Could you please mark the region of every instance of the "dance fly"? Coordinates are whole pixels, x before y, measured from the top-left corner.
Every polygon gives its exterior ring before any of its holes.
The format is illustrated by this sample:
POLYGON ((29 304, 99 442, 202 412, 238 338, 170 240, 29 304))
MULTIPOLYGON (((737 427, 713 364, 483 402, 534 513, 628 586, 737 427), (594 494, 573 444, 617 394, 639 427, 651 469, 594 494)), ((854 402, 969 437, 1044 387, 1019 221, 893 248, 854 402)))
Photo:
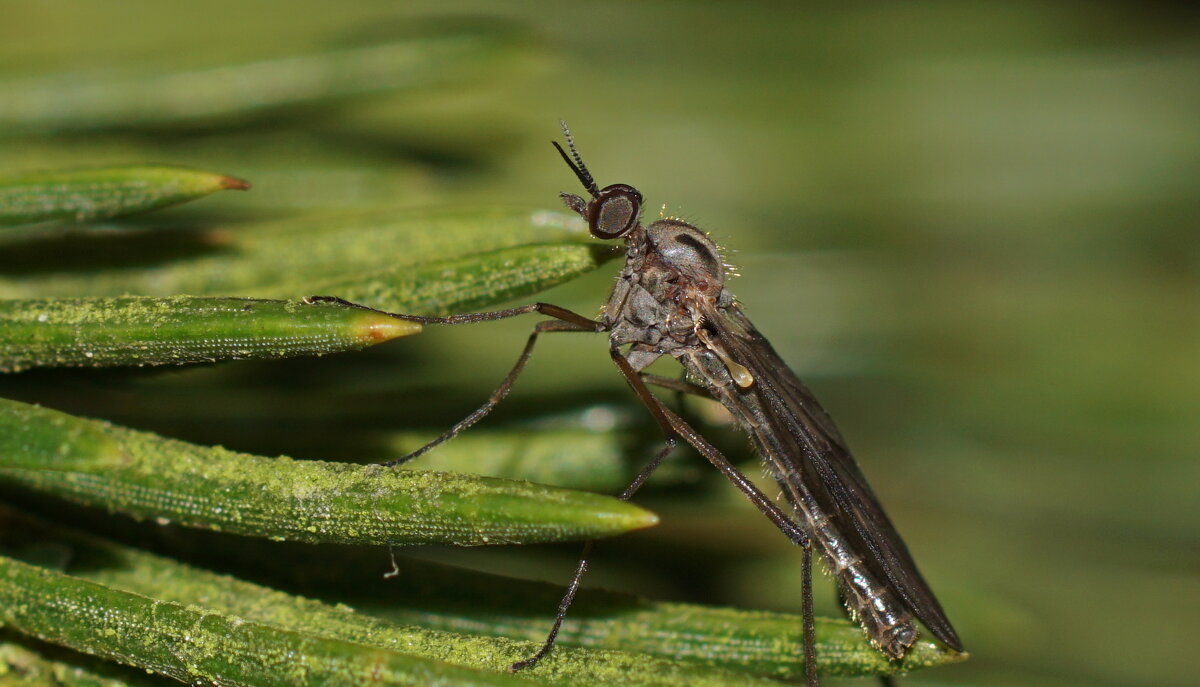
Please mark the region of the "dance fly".
MULTIPOLYGON (((962 642, 868 484, 834 422, 748 318, 725 284, 725 269, 717 247, 705 232, 680 219, 664 218, 644 226, 640 220, 643 194, 625 183, 598 187, 584 163, 564 122, 563 130, 570 153, 553 143, 590 197, 560 193, 567 207, 585 219, 591 234, 598 239, 625 241, 626 261, 608 301, 596 321, 551 304, 537 303, 507 310, 442 317, 395 316, 424 323, 457 324, 505 318, 535 312, 554 317, 535 326, 517 363, 485 404, 432 442, 391 464, 408 461, 473 425, 505 397, 527 361, 540 334, 554 332, 608 332, 610 358, 665 433, 666 444, 619 497, 629 499, 682 438, 704 456, 753 502, 784 535, 802 548, 804 655, 808 684, 817 685, 811 590, 812 550, 817 550, 835 579, 849 615, 860 625, 871 643, 891 659, 902 659, 918 638, 917 620, 948 647, 961 652, 962 642), (648 390, 648 384, 706 395, 722 404, 747 434, 783 493, 784 509, 775 504, 694 429, 648 390), (665 355, 681 363, 691 383, 647 374, 642 370, 665 355)), ((544 645, 536 654, 513 665, 513 671, 532 666, 550 651, 587 566, 592 546, 588 541, 544 645)))

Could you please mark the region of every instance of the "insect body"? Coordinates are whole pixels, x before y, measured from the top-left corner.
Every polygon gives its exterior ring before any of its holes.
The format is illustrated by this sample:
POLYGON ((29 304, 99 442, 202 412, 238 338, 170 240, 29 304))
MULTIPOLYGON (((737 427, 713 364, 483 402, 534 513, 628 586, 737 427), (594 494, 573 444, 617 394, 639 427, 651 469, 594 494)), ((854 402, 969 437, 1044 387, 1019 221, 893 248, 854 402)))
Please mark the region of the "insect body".
POLYGON ((718 249, 704 232, 678 219, 663 219, 644 227, 637 221, 642 195, 627 184, 597 189, 566 131, 573 159, 555 145, 592 197, 591 201, 563 193, 565 203, 588 220, 592 233, 601 238, 623 238, 627 246, 626 264, 599 321, 610 334, 610 348, 637 373, 662 355, 672 355, 711 396, 725 406, 748 434, 781 488, 808 545, 815 544, 836 579, 851 615, 861 624, 870 640, 890 657, 902 658, 918 637, 914 616, 948 646, 961 651, 961 642, 905 546, 871 490, 832 419, 748 319, 724 284, 725 273, 718 249))
MULTIPOLYGON (((610 357, 666 434, 666 445, 619 497, 628 500, 681 439, 690 444, 737 486, 804 553, 803 584, 806 674, 810 685, 817 685, 811 599, 811 552, 816 549, 835 578, 848 610, 873 644, 893 659, 903 658, 918 636, 917 619, 952 650, 963 650, 959 638, 861 472, 833 421, 742 311, 725 284, 725 273, 718 249, 704 232, 679 219, 662 219, 643 227, 640 221, 642 193, 624 183, 599 188, 584 165, 564 124, 570 155, 554 143, 591 198, 561 193, 566 206, 583 216, 595 238, 625 241, 626 263, 598 321, 557 306, 539 303, 507 310, 437 318, 394 314, 398 318, 428 323, 461 324, 537 312, 556 318, 538 323, 513 369, 485 404, 435 440, 392 464, 410 460, 474 424, 507 395, 543 332, 608 332, 610 357), (787 512, 776 505, 695 430, 648 391, 647 383, 702 392, 725 406, 750 437, 786 500, 787 512), (665 354, 680 362, 699 388, 646 374, 642 370, 665 354)), ((586 569, 591 547, 588 542, 547 639, 537 654, 512 666, 516 670, 533 665, 549 652, 586 569)))
POLYGON ((723 283, 723 269, 714 245, 702 231, 676 220, 663 220, 632 230, 628 261, 601 319, 609 328, 612 348, 630 345, 624 357, 637 372, 662 355, 672 355, 711 396, 725 406, 751 438, 800 522, 837 579, 851 614, 862 624, 870 640, 893 658, 901 658, 918 637, 912 613, 924 614, 948 644, 957 641, 945 617, 859 471, 832 421, 740 310, 723 283), (906 593, 916 601, 910 609, 899 595, 906 593))

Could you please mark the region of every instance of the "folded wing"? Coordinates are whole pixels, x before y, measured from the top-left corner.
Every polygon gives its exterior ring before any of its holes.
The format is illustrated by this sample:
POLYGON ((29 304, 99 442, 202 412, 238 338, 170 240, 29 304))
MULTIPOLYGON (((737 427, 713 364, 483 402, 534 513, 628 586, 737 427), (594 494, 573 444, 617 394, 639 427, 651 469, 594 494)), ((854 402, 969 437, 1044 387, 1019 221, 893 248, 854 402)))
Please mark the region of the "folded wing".
POLYGON ((909 551, 872 491, 835 424, 804 384, 800 381, 743 313, 735 305, 723 314, 711 313, 706 318, 708 325, 717 330, 717 337, 731 358, 747 368, 755 382, 737 393, 756 394, 773 431, 778 434, 772 444, 789 447, 770 459, 787 462, 791 473, 800 475, 824 512, 836 520, 847 541, 863 559, 866 566, 878 579, 887 581, 898 598, 939 639, 951 648, 962 651, 962 644, 940 604, 918 570, 909 551))

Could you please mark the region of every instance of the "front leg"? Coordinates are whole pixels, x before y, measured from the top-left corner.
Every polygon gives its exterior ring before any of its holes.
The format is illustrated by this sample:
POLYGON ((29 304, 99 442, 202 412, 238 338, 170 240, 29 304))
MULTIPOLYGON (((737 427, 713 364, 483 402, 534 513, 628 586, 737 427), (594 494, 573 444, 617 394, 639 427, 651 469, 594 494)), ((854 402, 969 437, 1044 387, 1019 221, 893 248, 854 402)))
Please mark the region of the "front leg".
POLYGON ((556 332, 588 332, 593 330, 574 322, 561 320, 546 320, 537 324, 528 339, 525 346, 516 362, 499 386, 493 392, 485 403, 432 441, 400 458, 381 463, 384 467, 391 467, 406 463, 422 455, 431 449, 454 437, 477 422, 488 414, 506 397, 531 356, 535 345, 540 334, 556 332))
POLYGON ((388 312, 333 296, 310 296, 303 299, 306 304, 323 303, 333 303, 370 311, 398 319, 426 324, 445 324, 452 325, 497 320, 537 312, 576 325, 579 331, 590 331, 597 332, 605 330, 605 325, 560 306, 540 302, 503 310, 452 315, 443 317, 411 315, 407 314, 388 312))

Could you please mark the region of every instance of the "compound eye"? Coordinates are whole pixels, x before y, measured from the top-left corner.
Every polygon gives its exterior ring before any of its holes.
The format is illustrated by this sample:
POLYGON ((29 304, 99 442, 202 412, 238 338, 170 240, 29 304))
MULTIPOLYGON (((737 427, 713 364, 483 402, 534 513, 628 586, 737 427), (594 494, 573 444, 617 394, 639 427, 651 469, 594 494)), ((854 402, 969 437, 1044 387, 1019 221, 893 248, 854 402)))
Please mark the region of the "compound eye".
POLYGON ((591 233, 599 239, 614 239, 624 236, 636 226, 639 220, 642 195, 635 189, 625 184, 614 184, 602 189, 588 205, 587 216, 591 233))

